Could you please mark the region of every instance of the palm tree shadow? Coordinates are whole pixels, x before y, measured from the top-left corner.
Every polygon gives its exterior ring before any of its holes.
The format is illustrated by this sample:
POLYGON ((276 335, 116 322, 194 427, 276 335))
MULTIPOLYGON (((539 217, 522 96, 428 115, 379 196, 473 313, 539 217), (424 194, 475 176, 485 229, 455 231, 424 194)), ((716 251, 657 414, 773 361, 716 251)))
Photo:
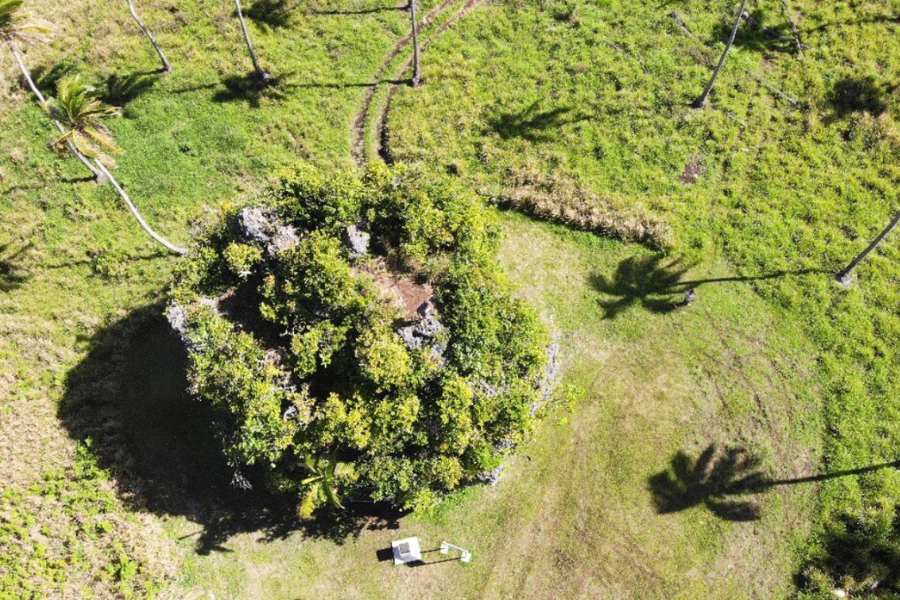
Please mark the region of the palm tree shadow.
POLYGON ((103 91, 100 97, 106 103, 122 107, 146 92, 150 91, 160 78, 159 73, 134 73, 124 76, 113 74, 107 77, 103 84, 103 91))
MULTIPOLYGON (((788 23, 784 22, 776 24, 766 10, 758 8, 751 11, 745 12, 734 45, 738 48, 743 48, 754 52, 765 53, 779 52, 792 53, 797 50, 788 23)), ((710 46, 715 47, 729 38, 733 28, 736 15, 731 15, 726 19, 718 22, 712 34, 710 46)))
POLYGON ((75 75, 78 71, 78 65, 67 58, 50 66, 39 66, 33 69, 31 75, 36 84, 45 94, 56 95, 58 82, 67 75, 75 75))
POLYGON ((572 114, 571 107, 558 107, 548 110, 539 110, 539 101, 538 100, 522 111, 502 113, 488 118, 487 124, 489 128, 504 139, 519 138, 532 142, 537 142, 549 139, 553 134, 552 129, 586 120, 588 116, 584 115, 572 114))
POLYGON ((820 482, 845 477, 863 475, 884 469, 900 467, 900 460, 880 463, 852 469, 841 470, 791 478, 776 479, 766 476, 761 469, 762 461, 758 456, 741 447, 726 447, 721 453, 714 444, 710 444, 694 459, 681 449, 673 455, 668 468, 648 478, 648 485, 654 507, 658 515, 678 512, 702 505, 719 518, 730 521, 750 521, 760 519, 761 512, 754 498, 747 497, 765 493, 776 487, 820 482))
POLYGON ((293 86, 285 82, 291 74, 285 74, 274 76, 263 82, 254 71, 246 75, 225 77, 221 82, 225 89, 220 89, 213 94, 212 101, 219 103, 225 103, 239 101, 245 102, 252 108, 259 108, 263 98, 281 101, 287 98, 286 91, 293 86))
POLYGON ((10 247, 10 244, 0 244, 0 292, 8 293, 24 285, 28 278, 22 271, 20 267, 16 264, 16 260, 28 249, 27 245, 13 251, 10 247))
MULTIPOLYGON (((297 498, 269 494, 259 485, 249 490, 238 489, 231 484, 236 472, 226 464, 210 407, 191 398, 187 392, 187 356, 182 344, 162 317, 162 306, 152 305, 135 312, 86 340, 90 347, 86 357, 65 376, 65 394, 58 415, 71 437, 80 441, 91 439, 90 447, 100 465, 114 474, 122 499, 136 510, 146 510, 158 515, 179 515, 199 526, 197 531, 184 537, 194 537, 197 553, 227 552, 226 541, 238 533, 259 533, 258 541, 269 542, 296 535, 342 544, 360 534, 361 530, 394 527, 400 515, 380 505, 363 505, 340 512, 323 512, 313 520, 301 520, 297 515, 297 498)), ((261 474, 248 467, 241 475, 250 481, 261 481, 261 474)))
POLYGON ((716 516, 724 520, 744 522, 760 519, 761 514, 758 504, 740 497, 766 491, 770 486, 760 469, 761 459, 742 448, 730 447, 720 454, 714 444, 710 444, 694 461, 683 451, 678 451, 672 458, 668 469, 650 477, 648 483, 656 513, 663 514, 678 512, 697 506, 704 506, 716 516))
POLYGON ((830 122, 853 113, 864 112, 878 118, 888 110, 888 97, 899 87, 879 80, 872 76, 860 76, 858 77, 846 77, 836 82, 826 99, 833 109, 833 114, 826 120, 830 122))
POLYGON ((900 508, 895 507, 892 512, 885 511, 884 518, 843 513, 833 520, 829 520, 819 538, 819 543, 802 570, 795 575, 795 583, 801 591, 820 591, 830 595, 835 588, 844 588, 850 597, 877 597, 894 598, 900 591, 900 508))
MULTIPOLYGON (((287 0, 256 0, 245 12, 246 17, 252 20, 263 27, 271 30, 287 28, 290 24, 291 12, 293 8, 287 0)), ((235 10, 231 16, 237 18, 237 11, 235 10)))
POLYGON ((631 256, 620 262, 613 276, 608 277, 596 272, 590 274, 590 284, 596 291, 615 298, 611 300, 599 302, 604 310, 606 318, 614 318, 630 307, 637 305, 653 313, 664 313, 672 311, 679 306, 673 296, 679 289, 680 281, 690 267, 684 266, 679 259, 673 259, 666 262, 663 255, 631 256))

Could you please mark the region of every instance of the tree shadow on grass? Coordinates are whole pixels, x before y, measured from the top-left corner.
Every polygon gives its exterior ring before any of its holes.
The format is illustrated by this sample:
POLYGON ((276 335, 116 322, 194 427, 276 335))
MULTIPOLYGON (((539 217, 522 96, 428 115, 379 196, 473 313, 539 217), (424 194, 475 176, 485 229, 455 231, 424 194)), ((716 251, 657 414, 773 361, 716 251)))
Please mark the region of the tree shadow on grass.
POLYGON ((12 249, 10 244, 0 244, 0 292, 8 293, 24 285, 28 278, 21 270, 16 262, 28 248, 28 246, 23 246, 15 250, 12 249))
MULTIPOLYGON (((762 53, 782 52, 789 53, 796 53, 796 44, 793 39, 789 24, 783 19, 775 20, 767 10, 757 8, 751 11, 746 11, 734 42, 735 47, 762 53)), ((724 44, 729 38, 734 26, 736 13, 725 19, 719 21, 715 27, 711 37, 711 47, 718 47, 719 43, 724 44)))
MULTIPOLYGON (((58 415, 72 437, 79 440, 92 439, 91 447, 101 465, 113 473, 123 498, 137 510, 147 510, 157 515, 181 516, 198 525, 197 531, 184 537, 196 537, 196 551, 202 555, 217 551, 228 552, 225 544, 230 537, 242 533, 259 533, 259 540, 267 542, 284 539, 296 533, 305 537, 330 540, 340 544, 359 535, 363 529, 395 528, 398 515, 370 504, 356 510, 324 512, 311 521, 297 518, 297 498, 267 494, 260 486, 246 491, 230 485, 235 471, 227 465, 213 427, 210 406, 192 399, 187 392, 186 351, 163 317, 161 305, 144 308, 111 325, 89 340, 91 347, 86 357, 65 377, 66 392, 58 415)), ((251 481, 257 481, 259 474, 248 468, 243 474, 251 481)))
MULTIPOLYGON (((256 0, 245 12, 246 17, 252 20, 264 28, 273 29, 283 29, 290 25, 291 12, 294 7, 286 0, 256 0)), ((237 11, 235 10, 231 16, 237 18, 237 11)))
POLYGON ((704 506, 717 517, 730 521, 752 521, 761 517, 757 503, 740 497, 766 490, 765 477, 759 469, 761 463, 760 459, 741 448, 726 448, 723 453, 718 453, 715 445, 711 444, 694 461, 683 451, 678 451, 671 460, 669 469, 649 477, 648 484, 656 511, 660 514, 679 512, 697 506, 704 506))
POLYGON ((408 9, 408 4, 397 6, 387 6, 356 9, 337 9, 315 10, 310 10, 305 13, 308 15, 322 16, 339 15, 361 15, 392 11, 403 11, 408 9))
POLYGON ((888 110, 887 97, 896 90, 897 86, 888 84, 871 76, 863 77, 847 77, 836 82, 834 86, 827 96, 827 100, 833 109, 835 118, 843 117, 852 113, 865 112, 875 117, 880 116, 888 110))
POLYGON ((791 276, 826 273, 830 274, 832 270, 820 269, 781 270, 761 275, 721 277, 684 280, 685 275, 692 267, 675 258, 668 258, 662 254, 643 256, 630 256, 619 263, 614 274, 610 277, 594 271, 590 276, 590 284, 597 291, 614 299, 599 301, 608 319, 614 318, 630 307, 637 306, 654 313, 662 314, 670 312, 684 305, 683 296, 687 291, 708 284, 719 283, 759 281, 791 276))
POLYGON ((519 138, 532 142, 537 142, 546 140, 554 136, 551 130, 567 125, 587 120, 587 115, 574 114, 570 107, 558 107, 547 110, 539 110, 537 101, 522 111, 502 113, 488 118, 488 127, 504 139, 519 138))
POLYGON ((647 482, 657 514, 675 513, 697 506, 704 506, 717 517, 730 521, 751 521, 761 518, 761 511, 753 496, 765 493, 775 487, 819 482, 849 476, 857 476, 887 468, 900 468, 900 461, 886 462, 853 469, 828 472, 814 475, 783 479, 774 479, 766 476, 761 469, 761 459, 746 449, 738 447, 727 447, 720 453, 715 444, 711 444, 694 459, 681 449, 670 460, 669 468, 650 477, 647 482))
POLYGON ((65 59, 48 66, 39 66, 33 69, 31 75, 37 86, 45 95, 55 96, 57 92, 57 87, 60 80, 66 76, 78 73, 78 65, 71 61, 65 59))
POLYGON ((613 276, 607 277, 595 272, 590 275, 590 284, 596 290, 615 299, 599 302, 608 318, 614 318, 630 307, 638 305, 651 312, 664 313, 671 311, 677 306, 673 295, 679 290, 680 281, 689 269, 677 259, 667 259, 661 254, 651 256, 631 256, 620 262, 613 276))
POLYGON ((895 598, 900 592, 900 507, 891 511, 875 511, 858 515, 844 513, 827 522, 823 532, 819 534, 817 547, 810 555, 805 566, 795 577, 796 586, 804 592, 821 593, 823 597, 832 596, 835 589, 842 589, 852 598, 895 598))
POLYGON ((273 76, 265 83, 261 82, 255 71, 245 75, 237 75, 224 78, 221 83, 225 88, 215 92, 212 97, 213 101, 219 103, 237 102, 244 101, 252 108, 260 108, 262 99, 267 98, 272 100, 281 101, 287 98, 287 92, 293 85, 285 83, 290 74, 273 76))
POLYGON ((122 107, 136 98, 152 89, 159 79, 160 75, 156 73, 135 73, 124 76, 113 74, 107 77, 103 84, 101 98, 106 103, 122 107))

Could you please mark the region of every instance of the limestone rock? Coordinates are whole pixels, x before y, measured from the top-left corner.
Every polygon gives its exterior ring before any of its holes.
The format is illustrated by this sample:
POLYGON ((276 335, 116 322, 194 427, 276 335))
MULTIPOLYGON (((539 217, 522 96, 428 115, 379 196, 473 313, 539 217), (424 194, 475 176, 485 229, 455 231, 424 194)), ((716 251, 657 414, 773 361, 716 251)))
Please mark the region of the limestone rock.
POLYGON ((352 225, 346 228, 344 235, 344 241, 349 247, 353 258, 357 259, 361 258, 368 252, 370 241, 370 234, 364 231, 358 225, 352 225))

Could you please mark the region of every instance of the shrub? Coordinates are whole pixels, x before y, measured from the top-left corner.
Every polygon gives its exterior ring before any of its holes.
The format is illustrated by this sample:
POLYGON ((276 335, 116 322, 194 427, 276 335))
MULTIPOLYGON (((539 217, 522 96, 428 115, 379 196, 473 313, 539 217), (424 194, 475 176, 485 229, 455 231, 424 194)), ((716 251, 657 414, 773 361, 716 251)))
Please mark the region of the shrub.
POLYGON ((496 469, 529 433, 543 398, 550 337, 531 307, 514 297, 496 264, 498 236, 493 217, 475 196, 447 179, 431 177, 405 167, 372 166, 362 178, 327 174, 303 164, 285 173, 254 207, 227 210, 180 267, 171 295, 170 319, 183 336, 190 353, 189 377, 194 395, 215 407, 225 454, 233 466, 260 464, 272 489, 297 493, 302 514, 309 514, 318 504, 363 495, 411 509, 432 507, 445 494, 496 469), (349 242, 350 231, 366 231, 372 243, 362 250, 349 242), (416 318, 415 304, 433 294, 434 313, 416 318))

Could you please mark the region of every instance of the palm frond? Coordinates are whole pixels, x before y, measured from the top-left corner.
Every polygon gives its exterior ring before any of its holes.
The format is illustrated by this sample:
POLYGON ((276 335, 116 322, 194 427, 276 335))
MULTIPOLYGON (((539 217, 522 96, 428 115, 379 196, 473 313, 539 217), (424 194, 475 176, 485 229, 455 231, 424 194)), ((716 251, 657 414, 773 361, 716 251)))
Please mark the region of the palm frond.
POLYGON ((48 26, 23 22, 31 15, 20 12, 25 0, 0 0, 0 39, 28 41, 48 41, 53 32, 52 28, 48 26))
POLYGON ((102 127, 97 127, 88 125, 83 128, 83 133, 100 146, 112 152, 122 152, 124 151, 113 139, 110 133, 102 127))
POLYGON ((0 0, 0 27, 2 27, 5 23, 14 21, 17 18, 22 16, 17 14, 18 12, 24 4, 24 0, 0 0))
POLYGON ((311 516, 319 504, 319 495, 320 491, 318 485, 314 485, 307 490, 301 503, 298 508, 298 513, 300 517, 307 518, 311 516))
POLYGON ((337 508, 343 509, 344 507, 341 502, 334 490, 328 481, 323 481, 321 487, 330 503, 337 508))

